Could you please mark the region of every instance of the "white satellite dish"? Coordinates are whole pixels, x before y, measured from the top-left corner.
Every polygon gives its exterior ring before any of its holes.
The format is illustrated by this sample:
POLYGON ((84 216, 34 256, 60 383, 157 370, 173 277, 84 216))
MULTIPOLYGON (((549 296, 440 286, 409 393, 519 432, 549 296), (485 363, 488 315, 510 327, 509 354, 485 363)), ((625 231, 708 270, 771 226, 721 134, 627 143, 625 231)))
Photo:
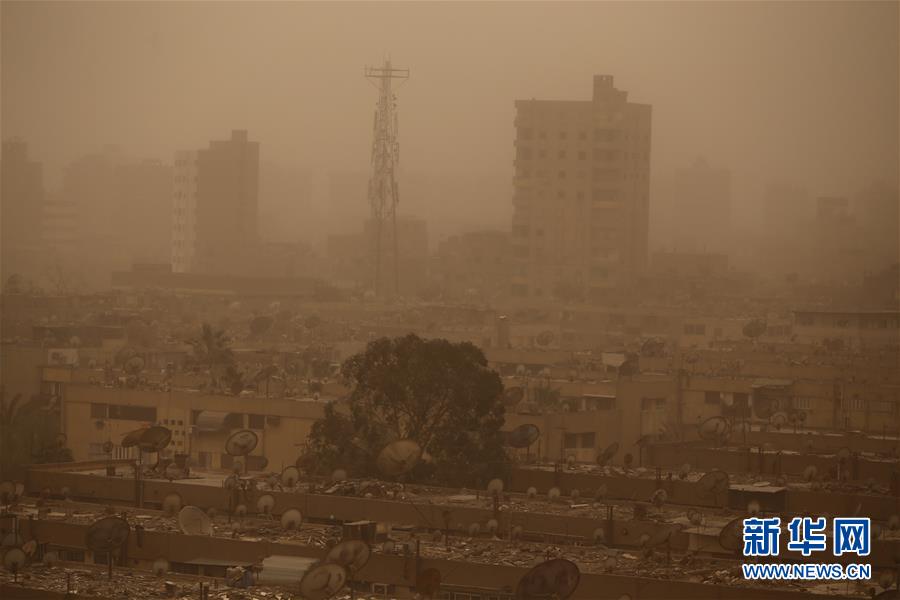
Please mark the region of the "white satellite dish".
POLYGON ((178 514, 178 524, 183 533, 187 535, 212 535, 212 522, 208 515, 200 508, 193 506, 184 506, 178 514))

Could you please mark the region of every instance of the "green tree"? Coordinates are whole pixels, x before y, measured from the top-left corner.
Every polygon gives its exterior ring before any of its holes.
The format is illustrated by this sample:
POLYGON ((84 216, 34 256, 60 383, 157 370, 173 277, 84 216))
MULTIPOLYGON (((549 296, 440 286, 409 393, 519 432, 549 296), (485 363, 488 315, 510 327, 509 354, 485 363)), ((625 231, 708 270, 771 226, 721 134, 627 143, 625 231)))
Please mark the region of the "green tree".
POLYGON ((198 337, 189 340, 192 350, 191 360, 195 366, 208 370, 210 375, 210 382, 212 386, 218 388, 222 383, 233 390, 238 387, 235 378, 239 376, 237 369, 234 355, 229 345, 230 341, 223 330, 217 330, 207 323, 203 323, 198 337))
POLYGON ((548 383, 540 383, 532 389, 532 397, 535 405, 543 412, 557 412, 561 407, 561 389, 553 387, 548 383))
POLYGON ((12 399, 7 400, 5 390, 0 386, 0 478, 5 479, 22 477, 21 468, 35 462, 70 462, 72 457, 71 451, 59 440, 59 409, 49 396, 35 395, 23 403, 21 394, 16 394, 12 399))
POLYGON ((384 338, 371 342, 365 351, 350 358, 343 364, 341 374, 352 389, 343 406, 329 405, 323 418, 314 424, 302 461, 306 468, 323 473, 342 467, 357 476, 376 475, 375 459, 385 444, 396 439, 413 439, 433 458, 428 464, 419 464, 410 477, 417 480, 429 480, 449 485, 480 485, 504 472, 505 456, 500 429, 504 421, 503 386, 498 374, 489 368, 482 352, 470 343, 454 343, 441 339, 426 340, 411 334, 400 338, 384 338))

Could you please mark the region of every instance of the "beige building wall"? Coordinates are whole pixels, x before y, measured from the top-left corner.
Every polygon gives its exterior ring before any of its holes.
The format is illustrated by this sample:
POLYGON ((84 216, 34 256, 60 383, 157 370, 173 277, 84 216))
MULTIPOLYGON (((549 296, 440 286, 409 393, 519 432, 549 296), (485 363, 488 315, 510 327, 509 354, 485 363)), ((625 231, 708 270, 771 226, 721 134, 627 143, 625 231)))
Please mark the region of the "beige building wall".
POLYGON ((259 443, 251 455, 267 457, 269 470, 276 470, 295 462, 315 420, 321 417, 324 403, 311 401, 215 396, 186 391, 165 392, 108 388, 75 383, 64 384, 62 425, 76 461, 105 459, 101 449, 103 442, 112 441, 115 446, 114 456, 125 458, 135 457, 133 451, 124 451, 118 446, 125 434, 138 428, 153 425, 162 425, 172 430, 172 443, 164 454, 190 454, 194 465, 204 464, 208 468, 221 468, 225 440, 235 430, 251 428, 259 435, 259 443), (212 432, 202 432, 193 427, 195 412, 204 410, 230 413, 223 429, 212 432))

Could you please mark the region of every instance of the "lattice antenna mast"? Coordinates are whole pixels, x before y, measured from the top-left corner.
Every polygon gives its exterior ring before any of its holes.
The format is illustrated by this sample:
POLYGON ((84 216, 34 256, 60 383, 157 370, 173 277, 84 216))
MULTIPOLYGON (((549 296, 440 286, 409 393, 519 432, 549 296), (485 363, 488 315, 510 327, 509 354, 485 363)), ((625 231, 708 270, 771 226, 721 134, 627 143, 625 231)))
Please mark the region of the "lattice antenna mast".
POLYGON ((372 170, 369 182, 368 193, 374 228, 374 249, 375 271, 374 292, 379 296, 384 296, 384 287, 382 265, 385 255, 384 241, 385 233, 389 232, 392 245, 390 252, 393 256, 393 288, 395 294, 399 294, 398 242, 396 216, 399 197, 395 169, 399 163, 398 123, 396 99, 392 89, 392 80, 397 79, 406 80, 409 76, 409 69, 392 68, 390 60, 386 60, 383 67, 365 67, 365 76, 380 91, 374 118, 371 163, 372 170))

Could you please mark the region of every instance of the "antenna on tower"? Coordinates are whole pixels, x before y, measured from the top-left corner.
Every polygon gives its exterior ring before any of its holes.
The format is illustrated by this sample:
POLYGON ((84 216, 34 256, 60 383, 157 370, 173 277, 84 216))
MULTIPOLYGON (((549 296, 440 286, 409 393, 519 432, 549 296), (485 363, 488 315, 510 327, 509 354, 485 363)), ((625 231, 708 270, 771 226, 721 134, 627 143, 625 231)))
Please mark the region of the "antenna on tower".
POLYGON ((409 76, 409 69, 392 68, 390 59, 386 59, 382 67, 366 67, 364 72, 367 79, 380 90, 374 120, 371 160, 372 168, 368 189, 373 225, 375 271, 374 278, 374 291, 377 297, 384 297, 386 289, 382 269, 386 254, 383 248, 386 228, 391 242, 389 253, 392 257, 393 283, 393 294, 399 294, 399 266, 396 212, 399 196, 395 168, 399 162, 398 122, 395 97, 392 91, 392 79, 406 80, 409 76))

